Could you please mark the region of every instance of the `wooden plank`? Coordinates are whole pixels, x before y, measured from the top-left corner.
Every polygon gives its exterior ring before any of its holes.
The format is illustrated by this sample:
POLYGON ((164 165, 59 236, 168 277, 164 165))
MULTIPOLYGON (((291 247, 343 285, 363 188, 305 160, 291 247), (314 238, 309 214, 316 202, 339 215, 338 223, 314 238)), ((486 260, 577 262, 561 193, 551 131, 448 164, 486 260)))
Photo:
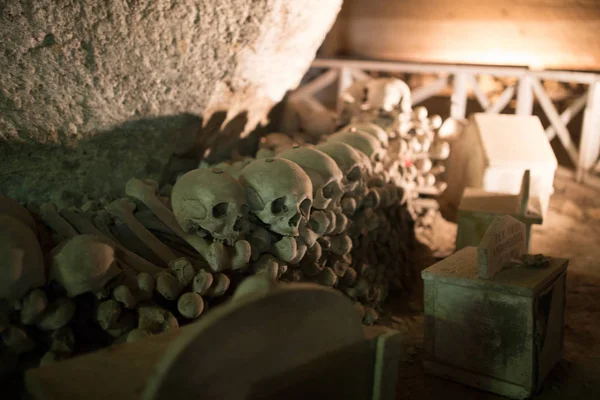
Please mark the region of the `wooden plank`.
POLYGON ((471 88, 472 89, 476 99, 483 109, 484 111, 488 109, 490 107, 490 103, 489 100, 486 95, 481 89, 479 86, 478 82, 475 75, 470 75, 468 78, 471 88))
POLYGON ((341 99, 341 95, 351 86, 352 86, 353 80, 350 68, 346 67, 341 67, 338 73, 337 99, 337 111, 339 115, 343 107, 343 103, 341 99))
POLYGON ((315 93, 323 89, 331 84, 335 82, 338 77, 338 71, 333 69, 325 72, 306 84, 303 85, 293 92, 293 96, 311 96, 315 93))
POLYGON ((543 68, 585 70, 600 70, 600 42, 596 40, 597 28, 600 24, 600 8, 596 1, 558 0, 527 0, 523 1, 501 0, 490 2, 483 2, 475 0, 458 0, 450 2, 445 0, 397 1, 375 0, 346 0, 336 24, 342 26, 343 37, 338 37, 338 53, 358 57, 374 59, 390 59, 415 62, 454 63, 532 66, 539 69, 543 68))
POLYGON ((374 79, 369 74, 362 71, 363 70, 356 69, 352 69, 351 72, 352 78, 356 81, 374 79))
POLYGON ((466 117, 467 90, 468 88, 468 78, 469 74, 465 72, 460 72, 455 74, 453 84, 453 92, 451 98, 451 102, 450 117, 456 119, 462 119, 466 117))
POLYGON ((583 181, 583 171, 587 171, 595 165, 600 154, 600 80, 591 85, 589 90, 587 103, 584 114, 584 118, 580 148, 580 153, 578 163, 578 181, 583 181))
MULTIPOLYGON (((588 94, 587 93, 579 97, 560 114, 560 119, 566 126, 576 114, 580 112, 585 106, 588 98, 588 94)), ((556 130, 551 124, 546 130, 546 134, 549 141, 550 141, 556 136, 556 130)))
POLYGON ((448 86, 448 77, 444 76, 434 81, 427 85, 416 88, 412 91, 412 105, 416 105, 438 93, 443 90, 448 86))
POLYGON ((517 98, 517 103, 515 113, 517 115, 525 116, 527 115, 531 115, 533 110, 534 99, 532 90, 531 83, 532 78, 528 76, 523 76, 519 81, 518 85, 517 98))
POLYGON ((540 82, 536 79, 532 77, 531 82, 533 90, 541 106, 549 120, 556 130, 559 138, 573 163, 577 165, 578 161, 578 155, 577 150, 571 139, 569 132, 561 120, 551 100, 543 88, 540 82))
POLYGON ((501 112, 510 102, 514 96, 515 92, 515 86, 508 86, 492 105, 488 106, 490 107, 485 110, 486 113, 496 114, 501 112))
POLYGON ((374 71, 399 72, 416 73, 451 73, 464 72, 476 74, 485 72, 487 74, 502 77, 517 77, 522 76, 528 72, 526 68, 492 66, 494 67, 473 66, 454 64, 428 63, 414 63, 394 61, 381 61, 350 59, 316 58, 311 65, 316 68, 337 68, 348 67, 352 69, 360 69, 374 71))

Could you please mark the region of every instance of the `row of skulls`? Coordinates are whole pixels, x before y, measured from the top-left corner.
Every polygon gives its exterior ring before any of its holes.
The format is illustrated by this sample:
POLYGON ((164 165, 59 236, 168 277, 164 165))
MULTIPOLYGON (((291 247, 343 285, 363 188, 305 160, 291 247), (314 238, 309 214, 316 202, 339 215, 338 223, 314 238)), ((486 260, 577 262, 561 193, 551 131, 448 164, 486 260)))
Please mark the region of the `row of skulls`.
MULTIPOLYGON (((51 333, 53 343, 45 359, 52 360, 73 349, 73 336, 68 327, 80 300, 93 293, 95 318, 102 329, 111 336, 135 339, 177 327, 177 314, 188 320, 197 318, 205 308, 227 294, 232 280, 255 273, 291 280, 309 280, 344 289, 351 298, 360 299, 360 292, 374 292, 364 298, 373 298, 372 306, 381 301, 384 290, 367 290, 375 279, 374 267, 351 259, 350 252, 355 244, 374 261, 374 236, 361 241, 356 229, 373 230, 377 219, 387 219, 381 209, 393 204, 402 204, 406 196, 402 182, 393 180, 389 173, 390 162, 403 157, 391 135, 375 123, 359 122, 348 125, 313 145, 295 145, 284 135, 272 134, 265 137, 255 158, 203 167, 182 174, 170 189, 165 191, 152 181, 131 178, 124 190, 130 199, 117 199, 92 212, 67 209, 58 211, 53 204, 43 204, 35 213, 51 231, 57 245, 44 257, 34 222, 26 209, 6 198, 0 198, 0 297, 0 332, 7 347, 17 352, 25 351, 33 345, 26 332, 30 325, 51 333), (124 227, 155 256, 151 262, 135 244, 115 234, 124 227), (175 310, 156 305, 157 298, 175 306, 175 310)), ((370 321, 375 319, 376 311, 371 308, 370 321)), ((388 229, 396 222, 391 220, 384 223, 388 229)), ((388 240, 390 249, 397 245, 388 240)))
POLYGON ((284 240, 291 237, 296 238, 296 246, 304 249, 298 256, 313 245, 320 235, 325 233, 319 220, 335 221, 341 226, 340 233, 347 227, 347 216, 364 205, 364 200, 377 195, 368 191, 367 182, 373 173, 373 165, 383 158, 387 144, 387 134, 375 124, 364 124, 344 129, 329 137, 326 142, 313 146, 295 146, 284 149, 275 149, 270 153, 262 153, 263 158, 246 160, 241 164, 226 164, 193 170, 180 177, 171 191, 171 203, 174 214, 183 230, 188 234, 196 234, 204 238, 211 237, 214 243, 225 243, 230 245, 239 242, 241 235, 246 233, 252 248, 251 253, 254 260, 260 255, 253 242, 254 233, 265 229, 284 240))
MULTIPOLYGON (((349 224, 348 218, 357 210, 374 203, 377 192, 369 192, 366 182, 372 173, 372 164, 382 147, 374 136, 363 131, 345 130, 314 147, 292 147, 272 156, 253 160, 237 171, 216 167, 192 170, 179 178, 171 190, 170 208, 156 196, 156 187, 149 181, 131 179, 126 188, 126 194, 147 207, 166 226, 200 253, 209 266, 199 268, 157 240, 143 239, 155 253, 164 253, 165 268, 157 268, 123 245, 97 223, 108 215, 123 222, 142 239, 149 231, 135 220, 133 203, 124 199, 115 200, 86 220, 84 212, 67 209, 58 212, 53 204, 43 204, 37 211, 38 216, 53 233, 58 244, 45 259, 37 235, 36 224, 27 210, 7 197, 2 198, 3 207, 0 254, 3 258, 0 278, 0 331, 6 345, 16 353, 29 351, 35 345, 27 333, 30 325, 49 333, 54 341, 42 362, 50 361, 67 356, 73 345, 73 335, 67 326, 76 313, 78 299, 90 292, 96 299, 96 318, 99 325, 113 338, 125 334, 135 338, 179 326, 173 313, 149 303, 156 292, 161 298, 176 302, 179 314, 188 319, 195 319, 203 312, 204 301, 225 294, 230 283, 226 270, 244 270, 249 263, 254 264, 250 272, 270 274, 277 279, 286 271, 286 264, 297 265, 306 253, 306 259, 318 261, 321 245, 316 241, 326 235, 331 235, 330 245, 339 257, 349 254, 352 244, 345 232, 349 224), (346 143, 343 139, 362 148, 366 153, 346 143)), ((333 286, 336 276, 329 276, 322 282, 333 286)))

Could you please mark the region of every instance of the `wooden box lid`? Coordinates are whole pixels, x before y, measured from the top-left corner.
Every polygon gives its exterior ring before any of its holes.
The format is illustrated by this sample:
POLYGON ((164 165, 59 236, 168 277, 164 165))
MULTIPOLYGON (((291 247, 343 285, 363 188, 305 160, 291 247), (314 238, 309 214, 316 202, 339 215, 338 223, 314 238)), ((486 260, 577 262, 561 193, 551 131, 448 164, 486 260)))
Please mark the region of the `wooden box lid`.
POLYGON ((471 122, 475 127, 482 145, 487 166, 492 166, 520 168, 532 168, 536 166, 549 168, 553 173, 557 166, 557 161, 546 136, 542 124, 537 116, 496 115, 484 113, 477 113, 472 116, 471 122))
POLYGON ((535 197, 530 198, 528 203, 526 212, 522 215, 516 212, 520 200, 518 196, 510 194, 488 192, 482 189, 474 188, 465 188, 458 210, 459 213, 479 213, 505 215, 510 215, 524 222, 532 224, 541 224, 543 220, 539 198, 535 197))
POLYGON ((422 279, 453 285, 498 291, 521 296, 532 297, 554 280, 567 268, 568 260, 560 258, 548 257, 550 262, 547 267, 535 267, 517 266, 503 270, 487 280, 478 278, 478 272, 477 247, 467 247, 460 250, 449 257, 433 265, 422 272, 422 279))

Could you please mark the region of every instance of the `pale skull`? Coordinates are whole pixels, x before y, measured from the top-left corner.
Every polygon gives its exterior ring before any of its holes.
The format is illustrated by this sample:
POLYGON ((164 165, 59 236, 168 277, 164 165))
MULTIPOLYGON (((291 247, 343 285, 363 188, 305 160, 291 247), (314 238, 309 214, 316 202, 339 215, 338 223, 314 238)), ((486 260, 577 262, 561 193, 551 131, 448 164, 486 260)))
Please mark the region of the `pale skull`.
POLYGON ((313 193, 313 208, 323 210, 331 206, 336 208, 344 193, 342 186, 343 173, 332 158, 325 153, 314 148, 296 146, 277 155, 282 158, 287 159, 299 165, 308 175, 312 183, 313 193))
POLYGON ((400 105, 402 112, 410 112, 411 106, 411 96, 410 89, 406 83, 396 78, 381 78, 370 80, 366 85, 366 101, 368 108, 375 109, 380 109, 387 112, 391 111, 400 105))
POLYGON ((273 232, 286 236, 298 236, 299 232, 298 227, 302 218, 308 219, 313 198, 312 194, 313 190, 310 178, 302 168, 293 162, 282 158, 267 158, 254 161, 247 165, 240 173, 240 182, 246 191, 246 197, 251 213, 255 216, 273 232))
POLYGON ((107 239, 98 235, 78 235, 63 243, 53 250, 53 256, 51 270, 51 279, 56 281, 66 290, 69 297, 74 297, 87 292, 97 292, 103 289, 108 282, 120 274, 122 269, 118 268, 114 245, 107 239))
POLYGON ((213 239, 220 241, 226 241, 231 244, 237 240, 245 225, 244 218, 247 211, 244 188, 229 174, 218 168, 192 170, 180 177, 174 185, 171 196, 173 212, 181 228, 188 234, 197 234, 201 236, 211 235, 213 239))
POLYGON ((366 157, 349 145, 341 142, 326 142, 315 147, 330 156, 337 164, 343 174, 342 182, 344 192, 349 193, 357 189, 357 186, 366 185, 367 178, 371 175, 371 165, 366 157))
POLYGON ((358 131, 361 132, 366 133, 376 138, 380 143, 382 147, 387 148, 389 145, 389 136, 383 128, 378 125, 374 123, 352 123, 341 129, 341 132, 348 132, 346 131, 354 132, 358 131))
POLYGON ((347 144, 365 154, 373 163, 383 161, 387 153, 387 152, 376 138, 368 134, 358 131, 354 132, 348 131, 341 131, 333 134, 326 140, 329 142, 341 142, 347 144))
POLYGON ((271 151, 275 154, 287 149, 291 148, 299 144, 291 137, 283 133, 271 133, 260 138, 259 144, 259 149, 266 149, 271 151))

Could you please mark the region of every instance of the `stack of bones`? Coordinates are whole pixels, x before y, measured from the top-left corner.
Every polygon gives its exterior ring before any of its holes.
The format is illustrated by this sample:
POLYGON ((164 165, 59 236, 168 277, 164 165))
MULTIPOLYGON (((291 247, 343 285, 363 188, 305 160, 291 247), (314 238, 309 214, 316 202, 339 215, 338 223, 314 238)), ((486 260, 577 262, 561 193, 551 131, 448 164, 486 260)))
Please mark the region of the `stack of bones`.
POLYGON ((178 328, 180 324, 197 319, 210 307, 227 299, 241 280, 258 273, 283 282, 313 282, 335 288, 353 299, 366 324, 375 322, 390 288, 407 289, 413 277, 410 258, 414 242, 414 212, 410 207, 418 186, 436 184, 435 170, 430 159, 441 160, 447 157, 447 144, 435 135, 442 122, 438 115, 428 118, 426 108, 400 107, 410 93, 395 94, 403 83, 393 79, 373 80, 370 97, 356 99, 346 92, 344 100, 352 118, 338 131, 322 137, 318 143, 299 145, 293 137, 277 133, 263 136, 256 157, 205 165, 180 175, 174 183, 160 187, 155 181, 132 178, 125 187, 126 199, 90 202, 80 208, 57 209, 54 204, 44 203, 32 213, 9 198, 0 197, 0 331, 4 342, 0 349, 0 364, 4 369, 14 367, 21 357, 45 364, 113 343, 126 342, 178 328))

